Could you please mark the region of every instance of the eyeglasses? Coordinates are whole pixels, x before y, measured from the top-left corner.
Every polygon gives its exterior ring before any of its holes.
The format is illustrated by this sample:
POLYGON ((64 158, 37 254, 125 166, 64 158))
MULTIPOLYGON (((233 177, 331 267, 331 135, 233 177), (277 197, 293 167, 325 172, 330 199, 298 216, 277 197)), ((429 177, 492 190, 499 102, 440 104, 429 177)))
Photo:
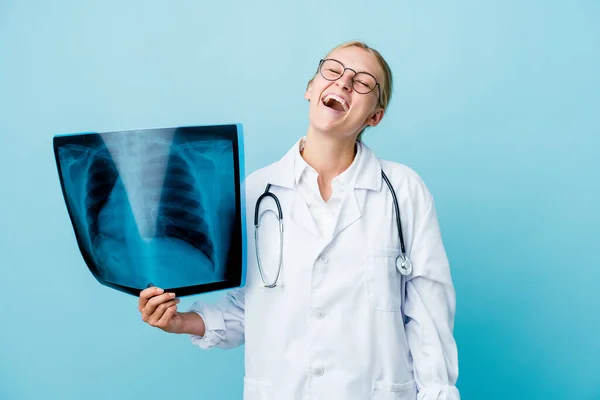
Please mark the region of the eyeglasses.
POLYGON ((377 88, 379 94, 378 101, 381 106, 381 89, 379 84, 374 76, 367 72, 357 72, 350 68, 346 68, 340 61, 333 59, 321 59, 319 65, 319 72, 323 78, 329 81, 335 81, 342 77, 347 69, 355 73, 352 79, 352 86, 355 91, 360 94, 369 94, 377 88))

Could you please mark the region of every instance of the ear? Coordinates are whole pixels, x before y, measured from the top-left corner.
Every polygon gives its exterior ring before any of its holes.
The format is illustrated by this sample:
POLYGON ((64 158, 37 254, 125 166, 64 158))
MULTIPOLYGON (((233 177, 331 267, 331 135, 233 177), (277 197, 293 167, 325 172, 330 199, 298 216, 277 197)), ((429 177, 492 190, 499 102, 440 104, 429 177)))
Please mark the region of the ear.
POLYGON ((365 120, 366 125, 374 127, 378 125, 382 119, 384 115, 385 111, 381 108, 379 108, 369 117, 368 117, 366 121, 365 120))
POLYGON ((308 84, 307 89, 304 95, 304 97, 305 99, 310 101, 310 97, 312 92, 312 82, 311 80, 308 84))

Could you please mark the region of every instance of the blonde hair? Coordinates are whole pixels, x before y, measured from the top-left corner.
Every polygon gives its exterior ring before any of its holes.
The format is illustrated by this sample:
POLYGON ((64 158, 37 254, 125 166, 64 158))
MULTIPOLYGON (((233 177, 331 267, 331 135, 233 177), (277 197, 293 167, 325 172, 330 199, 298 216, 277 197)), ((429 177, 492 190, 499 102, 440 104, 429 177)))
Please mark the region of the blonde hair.
MULTIPOLYGON (((391 100, 393 85, 393 79, 391 69, 387 62, 377 50, 360 41, 350 41, 337 46, 332 49, 325 58, 337 50, 352 47, 356 47, 364 50, 373 56, 382 70, 383 74, 383 82, 380 83, 381 97, 380 105, 385 112, 391 100)), ((307 90, 318 73, 318 69, 314 76, 310 80, 307 85, 307 90)), ((365 127, 359 134, 357 140, 360 141, 365 127)))

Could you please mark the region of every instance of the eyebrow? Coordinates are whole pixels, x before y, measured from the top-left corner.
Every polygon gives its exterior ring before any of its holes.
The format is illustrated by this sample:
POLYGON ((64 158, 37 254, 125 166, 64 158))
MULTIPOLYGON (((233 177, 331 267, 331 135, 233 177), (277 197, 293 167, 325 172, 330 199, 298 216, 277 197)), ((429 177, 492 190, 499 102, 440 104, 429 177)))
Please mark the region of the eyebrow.
POLYGON ((344 67, 349 69, 355 72, 356 74, 361 73, 366 73, 372 76, 376 79, 377 82, 379 82, 379 78, 373 73, 369 71, 365 70, 359 70, 352 68, 348 67, 347 64, 340 60, 335 58, 330 58, 328 57, 323 60, 327 60, 328 59, 336 61, 342 64, 344 67))

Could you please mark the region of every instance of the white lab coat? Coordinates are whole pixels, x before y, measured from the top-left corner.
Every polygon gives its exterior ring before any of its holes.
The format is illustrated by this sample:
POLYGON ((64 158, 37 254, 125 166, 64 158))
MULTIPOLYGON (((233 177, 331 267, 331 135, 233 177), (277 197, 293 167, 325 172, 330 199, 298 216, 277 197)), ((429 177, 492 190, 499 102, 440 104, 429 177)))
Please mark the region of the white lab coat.
MULTIPOLYGON (((251 174, 246 181, 248 257, 246 286, 233 290, 214 306, 197 302, 191 307, 205 319, 207 330, 205 337, 191 336, 192 343, 206 349, 212 347, 231 348, 245 343, 244 400, 456 400, 460 397, 455 385, 458 373, 457 349, 453 335, 455 295, 448 263, 439 228, 432 196, 418 175, 411 169, 400 164, 377 159, 371 150, 363 144, 353 190, 342 204, 338 221, 331 239, 323 239, 303 199, 295 189, 294 170, 294 153, 299 150, 297 143, 281 160, 251 174), (284 223, 282 285, 271 289, 263 287, 257 266, 254 242, 254 207, 258 196, 264 192, 267 182, 281 203, 284 223), (413 272, 408 278, 404 289, 394 261, 400 250, 392 197, 380 174, 382 168, 392 183, 398 197, 407 252, 413 263, 413 272), (403 324, 402 309, 409 323, 403 324)), ((275 263, 279 248, 278 230, 266 222, 260 232, 260 250, 268 284, 275 276, 275 263)), ((261 209, 275 209, 273 201, 263 200, 261 209)))

